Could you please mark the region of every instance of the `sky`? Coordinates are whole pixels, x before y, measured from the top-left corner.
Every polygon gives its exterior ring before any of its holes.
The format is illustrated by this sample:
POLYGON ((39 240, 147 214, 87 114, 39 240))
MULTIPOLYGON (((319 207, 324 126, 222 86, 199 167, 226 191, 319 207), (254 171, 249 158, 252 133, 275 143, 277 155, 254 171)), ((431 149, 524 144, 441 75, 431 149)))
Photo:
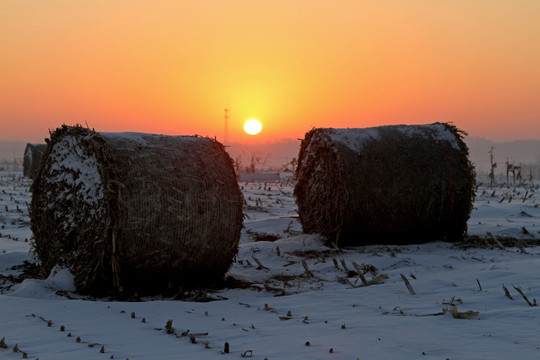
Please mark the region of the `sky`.
POLYGON ((262 142, 301 138, 313 127, 365 127, 394 124, 421 124, 439 121, 452 122, 470 135, 499 141, 540 138, 540 0, 371 1, 283 0, 262 1, 242 0, 156 1, 122 0, 1 0, 0 8, 0 140, 36 141, 48 137, 49 131, 63 124, 81 124, 100 131, 115 132, 131 131, 177 135, 204 135, 228 142, 239 141, 262 142), (251 117, 263 122, 263 132, 252 137, 243 132, 242 124, 251 117), (227 139, 225 139, 225 108, 229 109, 227 139))

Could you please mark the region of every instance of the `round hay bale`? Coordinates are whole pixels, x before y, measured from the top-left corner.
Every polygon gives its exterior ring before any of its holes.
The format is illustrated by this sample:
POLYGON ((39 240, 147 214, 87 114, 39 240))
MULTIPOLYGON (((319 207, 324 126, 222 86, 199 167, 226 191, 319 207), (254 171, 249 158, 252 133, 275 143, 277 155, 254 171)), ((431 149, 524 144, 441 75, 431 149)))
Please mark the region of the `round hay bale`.
POLYGON ((459 241, 465 234, 474 199, 475 171, 468 157, 468 148, 461 138, 466 134, 449 123, 436 123, 428 125, 405 125, 385 126, 362 129, 336 129, 324 128, 314 129, 307 133, 301 144, 298 167, 296 171, 297 183, 294 191, 301 223, 305 232, 321 234, 332 242, 347 245, 420 243, 434 240, 459 241))
POLYGON ((33 144, 27 143, 24 153, 23 166, 23 175, 29 178, 33 178, 33 177, 37 172, 39 168, 42 156, 46 148, 46 144, 33 144))
POLYGON ((178 286, 201 286, 220 281, 229 268, 238 250, 238 244, 243 221, 242 205, 243 201, 231 159, 221 144, 212 139, 195 136, 168 136, 131 133, 99 133, 79 126, 73 127, 63 126, 52 133, 39 170, 32 186, 32 200, 30 210, 31 226, 34 236, 34 248, 45 271, 49 272, 56 264, 67 266, 73 272, 78 290, 94 294, 135 292, 139 293, 173 292, 178 290, 178 286))

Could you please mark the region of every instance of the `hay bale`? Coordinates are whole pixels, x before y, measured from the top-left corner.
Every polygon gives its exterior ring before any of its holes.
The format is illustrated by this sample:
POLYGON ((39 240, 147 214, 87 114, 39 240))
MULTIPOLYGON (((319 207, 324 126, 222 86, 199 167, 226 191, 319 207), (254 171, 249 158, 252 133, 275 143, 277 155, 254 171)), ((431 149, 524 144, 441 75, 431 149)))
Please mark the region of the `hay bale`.
POLYGON ((25 148, 23 164, 23 175, 29 178, 33 178, 33 177, 38 171, 43 153, 46 147, 46 144, 32 144, 28 143, 25 148))
POLYGON ((236 256, 243 219, 242 208, 243 199, 236 178, 232 161, 220 143, 211 139, 194 136, 166 136, 131 133, 98 133, 85 128, 63 126, 52 133, 39 170, 32 186, 31 226, 34 236, 34 248, 46 273, 56 264, 68 266, 74 273, 78 290, 94 294, 122 292, 155 293, 171 288, 174 292, 180 285, 201 286, 221 280, 236 256))
POLYGON ((362 129, 334 129, 324 128, 314 129, 307 133, 301 144, 298 167, 296 172, 297 184, 294 191, 301 223, 305 232, 322 234, 331 241, 343 245, 420 243, 434 240, 457 241, 464 235, 473 205, 475 176, 474 168, 468 158, 468 149, 462 138, 465 133, 448 123, 436 123, 429 125, 408 126, 404 125, 386 126, 362 129))

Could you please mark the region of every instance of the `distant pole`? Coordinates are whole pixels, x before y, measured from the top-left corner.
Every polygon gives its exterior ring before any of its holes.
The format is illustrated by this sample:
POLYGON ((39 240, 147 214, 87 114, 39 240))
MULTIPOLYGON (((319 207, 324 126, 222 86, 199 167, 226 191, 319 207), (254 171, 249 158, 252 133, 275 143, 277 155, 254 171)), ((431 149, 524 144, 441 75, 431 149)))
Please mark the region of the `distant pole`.
POLYGON ((229 120, 230 116, 229 113, 230 109, 226 108, 225 107, 224 125, 224 144, 227 144, 228 142, 228 136, 229 120))

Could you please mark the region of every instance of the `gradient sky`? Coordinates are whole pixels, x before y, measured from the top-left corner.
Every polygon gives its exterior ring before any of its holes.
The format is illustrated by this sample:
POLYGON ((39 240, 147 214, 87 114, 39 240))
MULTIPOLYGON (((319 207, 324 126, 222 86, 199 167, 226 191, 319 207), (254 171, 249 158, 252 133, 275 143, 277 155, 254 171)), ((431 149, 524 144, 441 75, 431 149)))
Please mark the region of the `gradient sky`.
POLYGON ((246 0, 148 1, 126 0, 1 0, 0 10, 0 139, 34 141, 48 137, 48 130, 63 124, 86 124, 99 131, 132 131, 224 137, 224 108, 230 108, 229 141, 247 140, 241 125, 250 118, 259 119, 265 127, 256 141, 270 141, 285 138, 300 138, 313 127, 364 127, 391 124, 415 124, 450 121, 471 135, 497 140, 540 139, 540 0, 382 0, 372 1, 284 0, 260 1, 246 0))

